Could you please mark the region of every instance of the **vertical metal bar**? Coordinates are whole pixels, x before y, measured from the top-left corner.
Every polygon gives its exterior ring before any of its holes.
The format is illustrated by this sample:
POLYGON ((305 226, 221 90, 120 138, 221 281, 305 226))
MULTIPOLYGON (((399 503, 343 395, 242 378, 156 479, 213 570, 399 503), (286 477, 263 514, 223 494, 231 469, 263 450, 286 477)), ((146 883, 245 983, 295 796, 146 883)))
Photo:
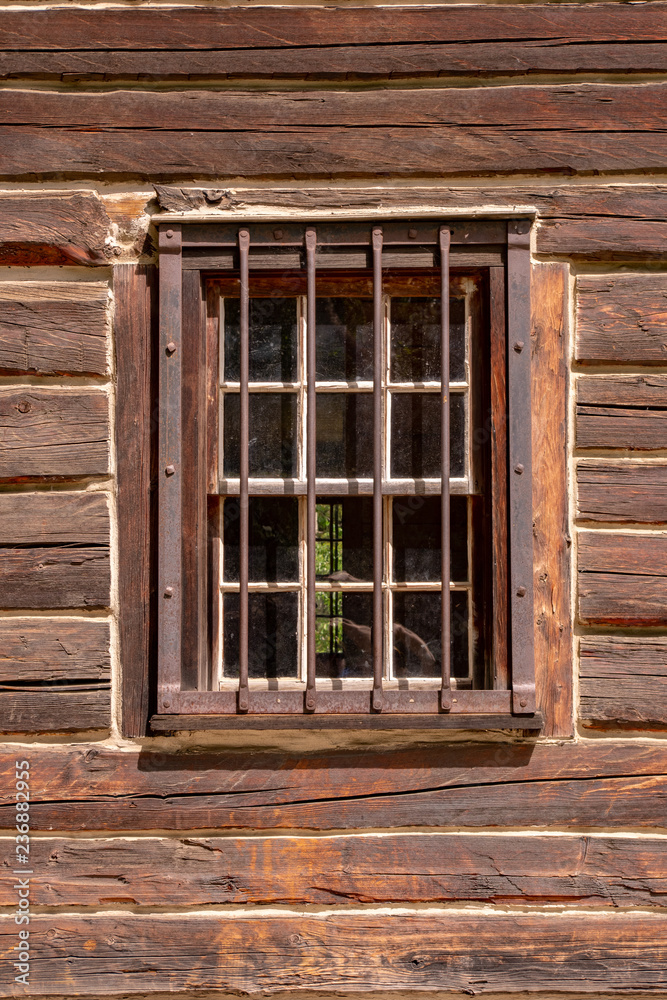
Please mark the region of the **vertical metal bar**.
POLYGON ((239 230, 238 237, 240 265, 240 469, 239 578, 239 680, 238 709, 242 713, 249 709, 248 675, 248 645, 249 641, 248 614, 249 513, 248 481, 249 477, 249 312, 249 248, 250 238, 248 230, 239 230))
POLYGON ((512 709, 514 713, 527 714, 536 712, 534 653, 532 487, 530 297, 530 221, 514 220, 508 223, 507 285, 508 335, 507 365, 508 369, 509 432, 509 514, 510 560, 512 709))
POLYGON ((316 532, 316 389, 316 266, 315 257, 317 240, 315 228, 308 228, 305 235, 307 267, 306 379, 307 383, 306 412, 307 535, 306 550, 307 654, 307 677, 305 701, 305 710, 311 712, 316 708, 316 532))
POLYGON ((382 683, 383 679, 383 593, 382 589, 384 556, 383 545, 383 504, 382 491, 383 469, 383 410, 382 405, 383 383, 383 332, 384 322, 382 276, 382 257, 383 235, 382 229, 378 227, 372 230, 374 317, 373 408, 373 613, 372 636, 373 680, 372 709, 381 712, 383 705, 382 683))
POLYGON ((161 226, 159 232, 160 265, 159 270, 160 336, 159 390, 161 415, 159 433, 158 598, 158 711, 170 711, 181 686, 182 547, 181 382, 182 344, 182 281, 181 226, 161 226))
POLYGON ((441 227, 439 235, 441 266, 441 470, 441 677, 440 708, 448 711, 452 706, 450 666, 451 654, 450 543, 450 463, 449 338, 450 315, 449 308, 449 263, 451 234, 449 228, 441 227))

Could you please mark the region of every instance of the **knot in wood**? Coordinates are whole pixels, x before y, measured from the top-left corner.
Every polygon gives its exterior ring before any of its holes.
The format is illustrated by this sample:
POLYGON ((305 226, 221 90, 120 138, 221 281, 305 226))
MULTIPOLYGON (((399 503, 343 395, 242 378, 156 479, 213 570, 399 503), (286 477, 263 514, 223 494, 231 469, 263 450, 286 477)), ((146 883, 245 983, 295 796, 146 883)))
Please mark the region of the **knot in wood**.
POLYGON ((18 410, 22 413, 27 413, 32 409, 32 405, 29 400, 21 400, 17 406, 18 410))

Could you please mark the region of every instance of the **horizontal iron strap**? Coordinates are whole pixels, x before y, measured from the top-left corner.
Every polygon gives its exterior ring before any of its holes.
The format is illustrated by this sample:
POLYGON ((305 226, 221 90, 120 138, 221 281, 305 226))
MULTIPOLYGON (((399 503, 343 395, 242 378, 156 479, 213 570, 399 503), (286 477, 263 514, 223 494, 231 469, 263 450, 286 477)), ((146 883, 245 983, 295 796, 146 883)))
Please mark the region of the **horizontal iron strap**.
MULTIPOLYGON (((296 271, 295 277, 303 271, 303 286, 294 285, 293 294, 305 294, 306 284, 304 255, 297 249, 275 247, 262 249, 255 247, 250 256, 250 269, 256 271, 296 271)), ((204 246, 196 247, 191 246, 183 251, 183 269, 188 270, 194 269, 207 272, 222 271, 234 271, 238 269, 238 256, 232 248, 204 246)), ((505 261, 505 246, 485 243, 478 246, 452 246, 450 268, 464 269, 503 265, 505 261)), ((436 265, 437 259, 435 249, 429 246, 405 247, 387 247, 383 252, 383 268, 397 271, 411 268, 430 269, 436 265)), ((331 249, 317 253, 316 264, 318 270, 335 272, 351 270, 370 273, 371 255, 362 249, 331 249)))

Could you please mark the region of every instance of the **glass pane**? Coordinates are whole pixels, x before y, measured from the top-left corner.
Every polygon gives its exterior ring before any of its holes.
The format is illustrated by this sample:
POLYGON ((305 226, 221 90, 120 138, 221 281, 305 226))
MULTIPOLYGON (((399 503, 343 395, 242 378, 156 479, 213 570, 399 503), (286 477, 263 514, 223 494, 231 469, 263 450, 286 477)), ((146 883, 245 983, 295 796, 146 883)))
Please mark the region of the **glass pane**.
POLYGON ((373 677, 371 632, 372 610, 372 594, 338 593, 317 593, 316 624, 317 675, 321 677, 373 677))
MULTIPOLYGON (((441 320, 440 299, 421 297, 396 298, 391 299, 391 381, 396 382, 440 381, 441 376, 440 327, 441 320)), ((450 298, 450 381, 465 381, 465 300, 461 298, 450 298)))
POLYGON ((373 515, 372 498, 345 497, 333 499, 318 498, 317 511, 316 573, 319 580, 343 583, 351 583, 372 580, 372 535, 373 515))
POLYGON ((373 402, 371 393, 318 393, 316 406, 317 476, 324 478, 341 478, 370 477, 372 473, 373 444, 372 433, 373 420, 372 413, 373 402))
MULTIPOLYGON (((264 498, 252 497, 249 501, 249 581, 254 582, 298 581, 299 571, 298 516, 298 500, 290 498, 264 498)), ((225 499, 223 512, 224 578, 225 582, 239 582, 239 501, 237 497, 225 499)))
MULTIPOLYGON (((437 478, 441 475, 440 464, 440 399, 437 393, 391 393, 391 475, 395 478, 437 478)), ((461 477, 465 475, 465 439, 467 394, 453 392, 450 397, 450 477, 461 477)))
MULTIPOLYGON (((393 502, 393 535, 394 579, 398 582, 439 581, 441 553, 440 540, 441 518, 441 497, 429 497, 411 496, 396 498, 393 502)), ((450 501, 450 542, 451 580, 464 583, 467 579, 467 497, 451 496, 450 501)))
MULTIPOLYGON (((411 593, 399 592, 394 594, 394 677, 440 677, 441 671, 441 593, 411 593)), ((468 596, 466 592, 454 591, 451 595, 451 674, 456 677, 468 677, 468 596)))
MULTIPOLYGON (((297 349, 298 339, 297 316, 297 299, 275 297, 271 298, 251 298, 249 306, 249 336, 250 344, 249 375, 250 381, 297 381, 297 349)), ((240 381, 240 299, 224 299, 224 372, 223 377, 225 381, 240 381)))
POLYGON ((316 331, 317 339, 316 362, 316 379, 326 381, 349 381, 372 380, 373 374, 373 302, 367 299, 334 297, 318 299, 316 305, 316 331))
MULTIPOLYGON (((250 393, 249 410, 249 455, 250 477, 295 477, 297 472, 296 428, 297 395, 291 393, 250 393)), ((226 393, 224 400, 224 447, 223 476, 233 478, 239 476, 239 393, 226 393)))
MULTIPOLYGON (((298 593, 280 593, 258 594, 249 594, 249 678, 297 677, 298 667, 298 593)), ((239 594, 224 594, 223 599, 223 660, 224 664, 223 673, 226 678, 238 678, 239 674, 239 594)))

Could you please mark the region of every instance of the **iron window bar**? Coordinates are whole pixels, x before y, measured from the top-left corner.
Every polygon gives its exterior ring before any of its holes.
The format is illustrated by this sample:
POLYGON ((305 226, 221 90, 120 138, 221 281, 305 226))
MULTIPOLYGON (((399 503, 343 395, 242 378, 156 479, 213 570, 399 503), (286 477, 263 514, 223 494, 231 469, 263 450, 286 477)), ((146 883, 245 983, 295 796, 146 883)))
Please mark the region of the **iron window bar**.
POLYGON ((412 223, 296 225, 255 225, 162 223, 160 227, 160 462, 158 592, 161 598, 158 625, 158 712, 170 715, 253 716, 309 714, 316 717, 367 714, 520 716, 522 728, 538 728, 542 720, 535 710, 532 604, 532 520, 530 442, 530 352, 527 348, 530 317, 529 220, 412 223), (382 293, 383 267, 393 265, 416 246, 440 266, 441 314, 441 677, 439 696, 434 703, 432 691, 410 691, 409 705, 403 690, 383 690, 383 498, 382 293), (449 287, 451 261, 455 265, 506 269, 507 338, 514 346, 507 354, 509 446, 509 502, 511 690, 452 689, 450 656, 449 435, 449 287), (287 258, 268 263, 252 251, 296 251, 288 266, 301 266, 301 251, 305 248, 307 289, 306 458, 307 527, 306 550, 307 638, 305 691, 281 691, 282 708, 277 710, 274 691, 251 691, 248 683, 249 443, 249 315, 251 266, 285 266, 287 258), (372 691, 319 691, 316 682, 316 577, 315 538, 317 528, 315 458, 315 317, 317 268, 331 263, 326 252, 355 249, 370 253, 373 276, 373 566, 372 691), (186 690, 182 682, 180 631, 183 607, 182 550, 183 514, 181 472, 182 425, 181 420, 183 324, 182 273, 197 270, 201 276, 237 268, 240 282, 239 489, 239 676, 237 696, 230 702, 230 691, 186 690))

